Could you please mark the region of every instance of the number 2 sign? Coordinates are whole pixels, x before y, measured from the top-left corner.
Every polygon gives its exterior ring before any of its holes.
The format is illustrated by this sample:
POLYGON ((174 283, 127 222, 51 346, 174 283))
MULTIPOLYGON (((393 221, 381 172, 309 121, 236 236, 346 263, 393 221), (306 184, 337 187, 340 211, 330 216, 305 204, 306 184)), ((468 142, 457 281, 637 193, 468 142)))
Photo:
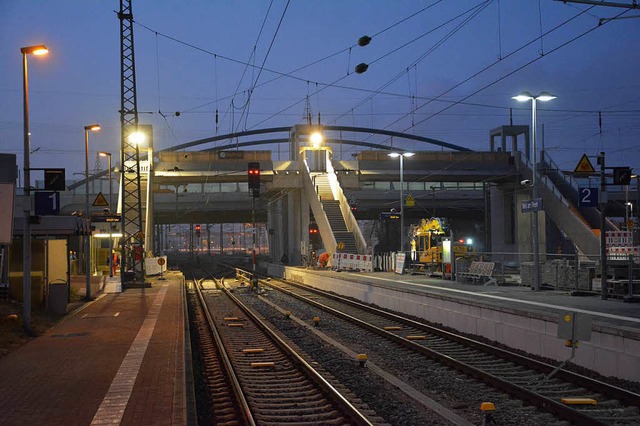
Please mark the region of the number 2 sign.
POLYGON ((579 188, 579 207, 598 207, 598 188, 579 188))

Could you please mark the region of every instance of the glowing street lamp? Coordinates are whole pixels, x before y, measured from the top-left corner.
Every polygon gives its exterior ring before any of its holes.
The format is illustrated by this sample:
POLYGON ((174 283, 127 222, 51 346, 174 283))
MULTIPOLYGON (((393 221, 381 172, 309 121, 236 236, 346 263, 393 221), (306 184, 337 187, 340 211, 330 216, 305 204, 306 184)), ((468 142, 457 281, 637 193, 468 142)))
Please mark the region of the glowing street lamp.
POLYGON ((133 144, 134 145, 139 145, 137 146, 144 144, 147 140, 147 136, 144 132, 138 131, 129 134, 128 139, 129 143, 133 144))
POLYGON ((401 213, 400 211, 401 221, 400 226, 401 240, 400 251, 404 253, 404 203, 403 186, 404 188, 403 179, 403 157, 410 157, 416 154, 412 152, 405 152, 401 153, 397 152, 392 152, 387 155, 392 158, 400 158, 400 201, 401 213))
POLYGON ((322 144, 324 139, 322 133, 315 131, 317 132, 313 132, 310 136, 310 141, 312 145, 313 148, 316 149, 320 148, 321 144, 322 144))
POLYGON ((30 126, 29 119, 28 80, 28 69, 27 56, 31 54, 37 56, 46 55, 49 51, 47 47, 43 45, 21 47, 23 70, 23 94, 24 118, 23 122, 24 130, 24 193, 28 201, 25 205, 24 216, 23 249, 23 328, 29 334, 31 334, 31 267, 32 263, 31 254, 31 224, 30 220, 31 214, 30 189, 31 184, 30 179, 30 126))
MULTIPOLYGON (((92 124, 84 126, 85 142, 85 220, 87 224, 87 229, 90 229, 89 185, 89 171, 88 150, 89 132, 96 132, 100 130, 100 124, 92 124)), ((90 272, 91 268, 90 243, 90 235, 85 235, 85 265, 86 287, 86 299, 91 300, 91 283, 90 272)))
MULTIPOLYGON (((535 96, 528 92, 524 92, 511 98, 520 102, 532 101, 532 123, 531 127, 532 143, 532 180, 531 184, 532 190, 532 198, 537 199, 537 161, 536 138, 536 105, 537 101, 546 102, 555 99, 557 97, 546 92, 541 92, 539 95, 535 96)), ((532 236, 534 256, 533 275, 533 291, 541 291, 540 275, 539 254, 538 217, 538 211, 533 211, 532 230, 532 236)))

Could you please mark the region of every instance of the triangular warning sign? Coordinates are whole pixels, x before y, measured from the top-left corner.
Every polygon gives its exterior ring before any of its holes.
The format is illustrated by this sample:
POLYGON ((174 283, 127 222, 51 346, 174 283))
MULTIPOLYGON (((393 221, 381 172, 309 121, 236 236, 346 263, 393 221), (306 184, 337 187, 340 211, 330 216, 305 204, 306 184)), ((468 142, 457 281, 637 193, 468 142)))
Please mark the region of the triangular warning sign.
POLYGON ((576 173, 595 173, 595 170, 589 159, 586 154, 583 154, 574 171, 576 173))
POLYGON ((99 207, 108 207, 109 205, 107 201, 101 192, 96 196, 96 197, 92 205, 92 206, 99 207))

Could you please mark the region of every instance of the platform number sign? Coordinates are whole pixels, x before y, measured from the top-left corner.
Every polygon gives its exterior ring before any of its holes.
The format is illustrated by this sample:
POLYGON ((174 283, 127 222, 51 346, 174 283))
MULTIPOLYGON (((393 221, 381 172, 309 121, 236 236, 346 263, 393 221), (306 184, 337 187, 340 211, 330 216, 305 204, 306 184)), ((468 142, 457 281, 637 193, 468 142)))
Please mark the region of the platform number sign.
POLYGON ((580 187, 579 190, 579 207, 597 207, 599 202, 598 195, 598 188, 588 188, 580 187))
POLYGON ((35 193, 35 214, 39 216, 54 215, 58 215, 60 210, 60 196, 59 192, 45 191, 39 191, 35 193))

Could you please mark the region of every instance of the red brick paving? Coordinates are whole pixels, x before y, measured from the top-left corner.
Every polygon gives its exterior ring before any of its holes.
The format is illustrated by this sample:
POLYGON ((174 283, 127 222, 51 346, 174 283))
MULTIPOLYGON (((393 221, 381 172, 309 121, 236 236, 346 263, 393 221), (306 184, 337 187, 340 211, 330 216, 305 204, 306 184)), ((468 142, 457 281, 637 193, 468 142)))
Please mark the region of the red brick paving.
MULTIPOLYGON (((37 338, 0 359, 0 425, 62 425, 89 424, 102 402, 123 360, 135 338, 163 282, 153 281, 152 288, 127 290, 123 293, 106 295, 54 327, 46 334, 37 338)), ((185 415, 183 366, 184 338, 182 276, 169 274, 169 285, 127 406, 121 424, 139 425, 184 424, 185 415)))

